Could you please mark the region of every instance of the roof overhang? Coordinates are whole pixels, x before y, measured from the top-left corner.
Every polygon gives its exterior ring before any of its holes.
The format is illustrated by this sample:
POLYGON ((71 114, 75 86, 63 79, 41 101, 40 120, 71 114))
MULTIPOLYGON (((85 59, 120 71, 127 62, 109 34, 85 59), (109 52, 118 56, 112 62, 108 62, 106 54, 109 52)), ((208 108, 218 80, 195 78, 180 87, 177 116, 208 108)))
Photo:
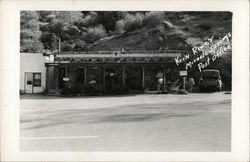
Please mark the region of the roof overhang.
POLYGON ((55 59, 54 63, 64 64, 71 63, 167 63, 174 62, 174 58, 175 58, 182 55, 182 53, 134 53, 132 54, 59 54, 55 55, 55 59))

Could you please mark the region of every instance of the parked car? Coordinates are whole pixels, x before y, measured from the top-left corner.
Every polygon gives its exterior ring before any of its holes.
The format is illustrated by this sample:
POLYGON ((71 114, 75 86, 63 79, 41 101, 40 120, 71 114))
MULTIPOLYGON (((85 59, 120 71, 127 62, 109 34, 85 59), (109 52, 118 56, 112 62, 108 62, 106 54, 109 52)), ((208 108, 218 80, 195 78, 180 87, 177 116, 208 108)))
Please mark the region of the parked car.
POLYGON ((222 85, 221 77, 220 74, 219 70, 213 69, 206 69, 208 70, 203 70, 202 75, 199 82, 199 87, 200 91, 210 90, 221 91, 222 85))

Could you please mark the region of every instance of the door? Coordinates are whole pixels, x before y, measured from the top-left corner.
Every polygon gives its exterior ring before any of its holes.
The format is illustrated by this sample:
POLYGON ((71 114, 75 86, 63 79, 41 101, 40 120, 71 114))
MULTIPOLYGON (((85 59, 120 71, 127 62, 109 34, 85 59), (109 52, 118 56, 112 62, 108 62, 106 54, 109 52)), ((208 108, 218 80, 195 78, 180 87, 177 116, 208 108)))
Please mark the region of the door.
POLYGON ((25 93, 33 93, 33 73, 27 72, 25 74, 25 93))
POLYGON ((105 70, 105 89, 107 93, 114 93, 119 92, 122 88, 122 68, 120 66, 117 66, 113 67, 106 67, 105 70))
POLYGON ((142 67, 138 66, 130 66, 126 67, 125 73, 126 77, 125 81, 126 89, 127 87, 129 91, 141 91, 142 89, 142 67))
POLYGON ((162 85, 159 85, 159 81, 162 77, 163 79, 163 70, 161 66, 157 65, 149 65, 145 67, 145 88, 146 86, 149 91, 156 91, 160 89, 158 88, 162 88, 162 85))

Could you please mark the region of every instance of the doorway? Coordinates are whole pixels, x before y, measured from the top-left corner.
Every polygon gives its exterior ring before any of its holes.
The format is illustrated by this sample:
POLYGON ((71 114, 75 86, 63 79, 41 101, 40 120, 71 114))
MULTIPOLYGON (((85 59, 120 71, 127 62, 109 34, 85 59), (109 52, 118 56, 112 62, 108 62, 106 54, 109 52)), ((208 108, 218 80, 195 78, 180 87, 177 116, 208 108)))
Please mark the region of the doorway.
POLYGON ((160 82, 163 78, 163 68, 161 66, 155 65, 147 65, 149 66, 145 66, 145 88, 146 86, 149 91, 156 91, 162 88, 162 85, 159 85, 159 80, 160 82))
POLYGON ((142 91, 143 88, 142 83, 142 67, 140 66, 128 66, 127 68, 126 66, 125 73, 125 85, 128 90, 133 92, 134 91, 142 91))
POLYGON ((115 93, 119 92, 122 88, 122 68, 119 66, 116 66, 112 67, 106 67, 105 70, 105 91, 108 93, 115 93))
POLYGON ((25 89, 25 93, 34 93, 34 87, 41 87, 41 73, 25 72, 25 86, 24 84, 25 89))

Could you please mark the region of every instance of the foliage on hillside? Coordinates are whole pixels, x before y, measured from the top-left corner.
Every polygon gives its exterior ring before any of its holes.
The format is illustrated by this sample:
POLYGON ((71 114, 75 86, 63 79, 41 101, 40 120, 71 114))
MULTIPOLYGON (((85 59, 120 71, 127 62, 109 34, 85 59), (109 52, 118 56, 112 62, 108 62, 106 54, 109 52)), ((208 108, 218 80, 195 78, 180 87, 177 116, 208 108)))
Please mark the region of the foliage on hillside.
POLYGON ((21 11, 21 52, 29 52, 40 51, 43 49, 53 51, 58 50, 58 40, 61 39, 62 51, 67 51, 102 50, 110 50, 113 48, 125 48, 147 50, 152 50, 164 48, 171 49, 181 49, 196 45, 203 42, 204 40, 213 35, 218 38, 231 31, 231 26, 232 16, 230 12, 158 12, 154 11, 148 12, 102 12, 100 11, 96 12, 86 11, 82 12, 78 11, 21 11))
POLYGON ((37 12, 34 12, 25 11, 21 12, 21 20, 20 24, 21 28, 20 37, 20 50, 23 52, 40 52, 43 50, 43 46, 39 39, 41 35, 41 31, 39 29, 39 22, 38 20, 39 16, 37 12))
MULTIPOLYGON (((210 37, 214 35, 214 40, 218 40, 232 30, 232 13, 228 12, 170 12, 140 11, 141 12, 129 11, 116 12, 108 11, 99 11, 97 12, 90 11, 21 11, 21 19, 20 52, 40 52, 44 50, 52 51, 58 51, 58 44, 60 38, 61 42, 61 52, 76 51, 101 50, 112 50, 118 48, 128 50, 148 50, 171 49, 169 50, 181 49, 190 50, 193 46, 201 44, 210 37)), ((231 51, 230 53, 218 59, 210 65, 210 68, 215 68, 221 70, 223 78, 226 78, 225 82, 231 83, 231 51)), ((193 68, 191 73, 196 73, 197 69, 193 68)))

